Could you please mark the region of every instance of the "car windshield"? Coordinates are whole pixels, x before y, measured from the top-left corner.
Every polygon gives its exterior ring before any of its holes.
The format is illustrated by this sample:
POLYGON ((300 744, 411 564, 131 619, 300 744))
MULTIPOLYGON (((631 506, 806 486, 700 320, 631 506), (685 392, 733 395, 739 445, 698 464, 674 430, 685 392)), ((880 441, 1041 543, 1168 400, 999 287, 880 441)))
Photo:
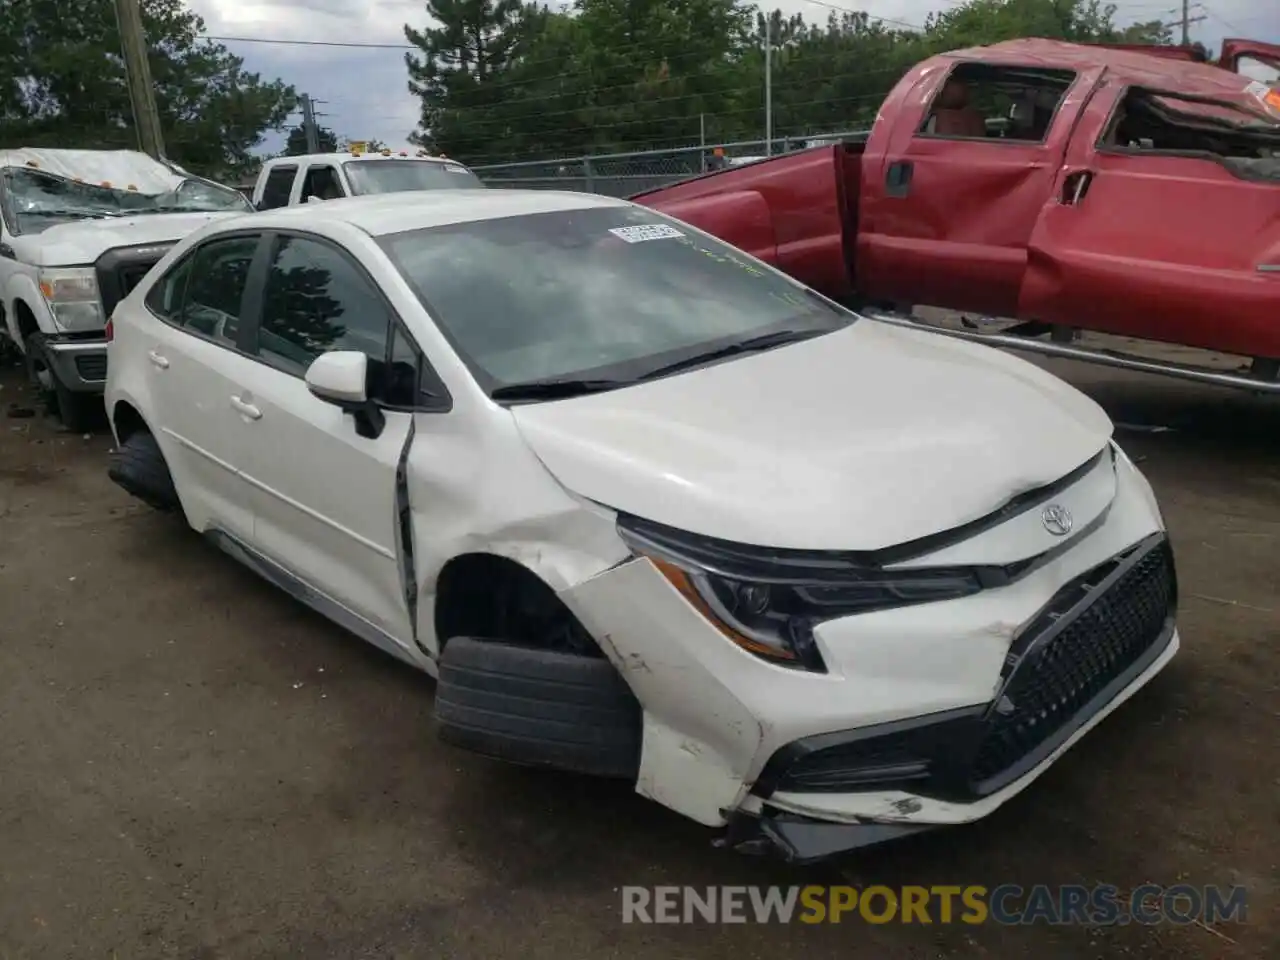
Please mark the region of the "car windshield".
POLYGON ((345 162, 344 166, 354 193, 359 195, 445 189, 482 189, 486 186, 475 174, 460 164, 410 159, 400 160, 368 159, 345 162))
POLYGON ((173 190, 159 194, 146 194, 133 190, 102 186, 74 180, 42 171, 23 168, 7 168, 2 172, 8 205, 20 233, 37 233, 57 223, 88 219, 179 212, 253 211, 249 201, 237 191, 201 180, 185 179, 173 190))
POLYGON ((515 385, 586 383, 616 387, 730 354, 821 334, 849 325, 857 317, 730 246, 649 210, 632 206, 607 206, 480 221, 394 234, 380 242, 485 390, 512 395, 515 385))

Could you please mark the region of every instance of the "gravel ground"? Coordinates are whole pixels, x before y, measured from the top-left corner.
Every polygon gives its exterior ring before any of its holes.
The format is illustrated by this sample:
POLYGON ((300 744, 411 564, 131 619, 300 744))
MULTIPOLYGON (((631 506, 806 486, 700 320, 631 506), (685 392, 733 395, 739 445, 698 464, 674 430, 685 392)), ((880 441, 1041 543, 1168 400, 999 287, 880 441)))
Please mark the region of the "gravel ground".
MULTIPOLYGON (((1152 685, 1089 736, 1028 791, 977 827, 916 838, 842 862, 797 870, 712 849, 709 834, 618 786, 512 769, 453 752, 433 739, 431 684, 300 607, 185 530, 133 503, 104 476, 109 435, 62 435, 40 416, 0 422, 0 958, 484 958, 775 959, 801 949, 808 960, 980 957, 1236 958, 1280 956, 1277 720, 1280 714, 1280 403, 1070 364, 1053 368, 1100 399, 1119 422, 1170 429, 1121 432, 1162 497, 1181 567, 1183 653, 1152 685), (617 888, 624 884, 983 883, 1111 883, 1126 889, 1145 882, 1248 885, 1249 923, 1220 927, 970 927, 959 925, 623 926, 617 888)), ((29 403, 16 370, 0 373, 0 410, 29 403)))

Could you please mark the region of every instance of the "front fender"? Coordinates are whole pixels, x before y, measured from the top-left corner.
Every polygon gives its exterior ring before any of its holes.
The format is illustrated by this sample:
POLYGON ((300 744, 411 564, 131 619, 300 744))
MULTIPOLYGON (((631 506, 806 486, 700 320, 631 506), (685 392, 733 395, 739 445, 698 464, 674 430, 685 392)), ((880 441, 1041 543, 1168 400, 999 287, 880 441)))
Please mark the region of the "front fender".
POLYGON ((18 320, 18 303, 24 303, 34 316, 39 330, 47 335, 55 335, 59 332, 34 276, 21 270, 8 278, 3 291, 4 313, 9 334, 12 340, 21 347, 23 338, 20 334, 18 320))

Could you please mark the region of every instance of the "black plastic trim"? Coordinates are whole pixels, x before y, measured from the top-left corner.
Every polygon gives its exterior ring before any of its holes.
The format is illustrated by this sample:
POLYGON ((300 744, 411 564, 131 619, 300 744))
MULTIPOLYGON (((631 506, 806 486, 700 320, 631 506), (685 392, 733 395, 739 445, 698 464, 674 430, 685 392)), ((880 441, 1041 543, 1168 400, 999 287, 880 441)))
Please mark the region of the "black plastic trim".
POLYGON ((110 317, 115 307, 145 279, 147 273, 177 244, 176 240, 171 242, 136 245, 112 248, 103 253, 94 263, 95 272, 105 317, 110 317), (123 273, 129 268, 146 268, 135 282, 126 289, 123 273))

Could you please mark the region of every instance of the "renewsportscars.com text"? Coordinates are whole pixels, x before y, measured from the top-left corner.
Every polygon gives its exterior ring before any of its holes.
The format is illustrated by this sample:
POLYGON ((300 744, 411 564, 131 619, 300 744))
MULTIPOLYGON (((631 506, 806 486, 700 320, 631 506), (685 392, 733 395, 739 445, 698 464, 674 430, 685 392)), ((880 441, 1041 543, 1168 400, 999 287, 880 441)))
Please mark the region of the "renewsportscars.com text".
POLYGON ((1240 923, 1247 920, 1247 889, 1240 887, 1146 884, 1127 891, 1113 885, 1038 885, 1027 888, 1010 884, 990 888, 978 885, 890 886, 721 887, 629 886, 621 888, 623 923, 837 923, 842 922, 932 924, 1070 925, 1240 923))

